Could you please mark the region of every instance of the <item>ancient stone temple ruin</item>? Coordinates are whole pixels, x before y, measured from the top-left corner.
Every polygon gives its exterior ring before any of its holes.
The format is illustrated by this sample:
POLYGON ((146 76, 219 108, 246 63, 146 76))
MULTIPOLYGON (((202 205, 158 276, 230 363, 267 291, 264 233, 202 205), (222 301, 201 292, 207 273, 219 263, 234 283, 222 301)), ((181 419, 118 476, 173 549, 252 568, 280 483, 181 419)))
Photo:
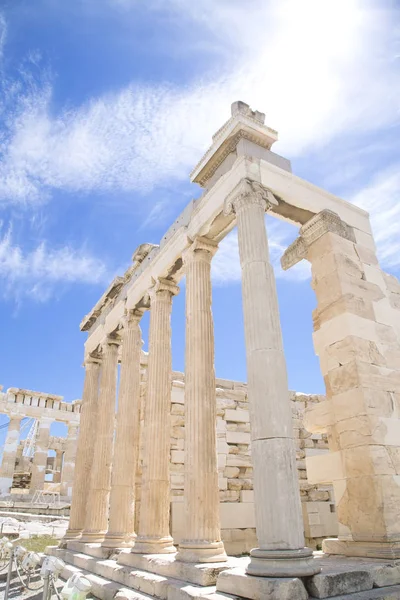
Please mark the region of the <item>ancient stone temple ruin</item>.
POLYGON ((36 492, 46 490, 46 474, 52 475, 53 487, 67 501, 71 498, 76 454, 81 401, 65 402, 61 396, 17 388, 9 388, 6 393, 0 392, 0 413, 5 414, 9 417, 7 432, 0 469, 0 498, 9 498, 11 493, 20 494, 24 491, 29 494, 28 502, 36 492), (20 442, 21 423, 28 418, 35 425, 32 429, 33 439, 20 442), (67 438, 58 438, 50 435, 50 427, 55 421, 67 424, 67 438), (55 457, 49 457, 49 450, 55 450, 55 457), (27 442, 31 442, 30 451, 26 452, 27 442))
POLYGON ((212 144, 193 171, 190 179, 204 189, 202 196, 189 204, 158 245, 142 244, 134 253, 132 266, 123 277, 117 277, 80 327, 89 334, 85 345, 85 382, 69 529, 60 548, 49 548, 49 552, 67 560, 66 573, 79 569, 89 574, 98 598, 201 598, 225 600, 233 595, 247 598, 296 599, 340 597, 353 598, 395 598, 400 589, 400 469, 400 283, 382 271, 378 263, 368 213, 293 175, 288 160, 270 151, 278 133, 265 125, 265 115, 236 101, 230 118, 213 137, 212 144), (326 400, 309 404, 305 425, 323 441, 326 434, 330 452, 306 457, 310 485, 333 485, 339 526, 338 535, 321 543, 325 554, 314 555, 305 538, 291 399, 289 394, 274 274, 270 261, 264 212, 298 226, 300 235, 281 258, 285 270, 301 260, 310 261, 316 301, 313 339, 326 385, 326 400), (239 423, 247 424, 246 408, 238 403, 221 413, 214 371, 214 351, 210 267, 220 241, 235 225, 238 231, 248 380, 246 390, 250 429, 237 427, 239 423), (221 533, 224 517, 219 500, 225 481, 229 492, 252 492, 255 533, 249 557, 230 558, 221 533), (174 390, 171 360, 171 309, 183 274, 186 278, 186 350, 183 411, 172 410, 174 390), (149 352, 143 408, 141 389, 141 317, 150 310, 149 352), (175 457, 184 468, 170 474, 170 422, 178 415, 184 426, 184 443, 176 432, 175 457), (253 490, 232 484, 234 472, 228 467, 251 469, 253 490), (183 485, 180 503, 170 503, 171 491, 177 488, 177 474, 183 485), (227 448, 223 465, 217 451, 236 444, 236 453, 227 448), (121 364, 116 421, 117 367, 121 364))

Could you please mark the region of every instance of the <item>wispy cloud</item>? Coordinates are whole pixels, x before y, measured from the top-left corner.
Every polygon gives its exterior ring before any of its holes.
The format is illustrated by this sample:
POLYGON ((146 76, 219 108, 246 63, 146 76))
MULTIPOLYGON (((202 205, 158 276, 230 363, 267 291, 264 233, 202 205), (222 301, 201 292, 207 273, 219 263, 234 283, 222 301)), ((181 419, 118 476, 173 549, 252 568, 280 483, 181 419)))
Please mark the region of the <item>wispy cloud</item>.
MULTIPOLYGON (((291 269, 287 271, 283 271, 280 265, 280 258, 297 234, 296 228, 286 223, 277 220, 272 217, 266 217, 266 223, 269 241, 270 261, 273 266, 276 277, 294 281, 301 281, 309 279, 311 275, 310 266, 306 261, 300 262, 291 269)), ((240 282, 241 280, 241 269, 239 259, 239 253, 237 231, 235 229, 223 239, 213 260, 212 267, 212 274, 215 285, 223 285, 240 282)))
POLYGON ((376 10, 365 10, 357 0, 307 0, 301 3, 291 0, 275 3, 253 0, 250 7, 241 3, 201 1, 195 4, 172 0, 166 5, 151 1, 149 6, 175 9, 198 24, 199 35, 217 36, 221 46, 230 47, 232 59, 212 67, 206 76, 187 86, 167 85, 144 86, 133 83, 125 88, 92 100, 76 109, 62 111, 54 116, 50 83, 33 84, 15 83, 2 106, 6 119, 1 141, 0 202, 39 202, 58 189, 81 193, 114 189, 143 191, 165 183, 184 178, 209 143, 211 135, 228 116, 230 102, 240 98, 267 112, 267 122, 280 131, 282 142, 278 149, 292 156, 301 155, 311 148, 325 144, 351 127, 354 135, 359 131, 374 130, 392 121, 397 113, 400 84, 388 27, 389 13, 376 10))
MULTIPOLYGON (((210 141, 211 136, 229 116, 229 105, 233 100, 242 99, 267 113, 267 123, 280 131, 281 141, 275 150, 292 158, 319 152, 322 158, 329 143, 337 151, 339 141, 351 133, 353 147, 357 147, 359 135, 378 131, 395 123, 399 115, 400 80, 398 76, 398 30, 391 26, 393 15, 389 10, 377 9, 367 0, 316 0, 269 2, 258 0, 243 2, 204 0, 192 3, 181 0, 149 0, 150 10, 169 10, 196 25, 198 36, 212 41, 223 59, 214 61, 202 77, 185 85, 140 85, 134 82, 124 88, 95 98, 73 109, 54 111, 52 80, 44 71, 38 80, 33 77, 28 67, 23 68, 20 80, 4 81, 0 101, 0 114, 3 124, 0 134, 0 204, 37 204, 48 200, 59 190, 82 194, 109 191, 145 191, 184 179, 210 141)), ((95 273, 105 273, 104 265, 69 248, 52 250, 45 245, 27 253, 12 242, 9 234, 3 235, 0 270, 7 282, 38 280, 40 288, 59 280, 96 282, 95 273)), ((400 261, 394 225, 398 212, 398 175, 393 171, 378 176, 351 199, 371 211, 380 254, 385 265, 399 265, 400 261), (374 200, 379 193, 382 199, 377 212, 374 200)), ((240 280, 236 237, 233 232, 221 245, 213 266, 214 279, 220 283, 240 280)), ((291 240, 283 224, 269 225, 271 256, 277 276, 282 276, 278 259, 291 240)), ((137 0, 102 0, 101 4, 124 10, 123 17, 128 20, 130 7, 137 7, 137 0)), ((162 198, 152 206, 142 228, 157 221, 165 203, 162 198)), ((288 272, 287 276, 296 279, 309 277, 306 264, 288 272)), ((4 44, 7 26, 0 17, 0 55, 4 44)), ((28 59, 38 72, 40 54, 34 53, 28 59)), ((349 178, 361 172, 355 164, 349 178)))
POLYGON ((68 246, 57 248, 49 248, 44 240, 37 247, 28 252, 23 250, 19 245, 13 242, 11 227, 5 228, 0 221, 0 279, 4 297, 19 299, 23 296, 28 296, 37 301, 46 301, 55 293, 58 286, 64 289, 66 285, 73 283, 96 284, 105 284, 110 278, 104 263, 83 250, 74 249, 68 246))
POLYGON ((0 14, 0 64, 1 62, 3 57, 5 44, 7 35, 7 23, 5 18, 3 14, 1 12, 0 14))
POLYGON ((371 217, 371 222, 380 261, 383 267, 396 270, 400 268, 400 236, 399 232, 400 226, 400 164, 397 163, 381 171, 370 180, 365 187, 355 194, 350 200, 370 213, 371 217))

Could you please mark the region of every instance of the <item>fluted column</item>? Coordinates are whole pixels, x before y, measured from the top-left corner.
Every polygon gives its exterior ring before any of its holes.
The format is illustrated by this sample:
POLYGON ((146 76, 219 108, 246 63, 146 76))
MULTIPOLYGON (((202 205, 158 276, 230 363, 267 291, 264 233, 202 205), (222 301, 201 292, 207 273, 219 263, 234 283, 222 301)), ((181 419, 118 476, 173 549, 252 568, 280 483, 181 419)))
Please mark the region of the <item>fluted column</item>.
POLYGON ((50 430, 52 420, 43 416, 40 420, 37 434, 32 469, 32 474, 30 488, 31 493, 44 489, 45 478, 47 462, 49 446, 50 430))
POLYGON ((265 224, 265 210, 271 206, 269 201, 276 202, 272 195, 258 184, 245 178, 227 199, 224 213, 236 212, 240 259, 242 274, 242 290, 251 427, 251 449, 254 472, 254 485, 256 528, 259 547, 251 551, 251 559, 247 569, 248 574, 267 576, 301 576, 310 575, 318 571, 313 562, 311 550, 304 547, 303 526, 292 424, 292 417, 289 402, 288 385, 274 272, 270 263, 267 234, 265 224))
POLYGON ((0 471, 0 496, 9 495, 12 486, 19 441, 21 417, 19 416, 10 416, 10 420, 8 425, 8 429, 4 447, 2 461, 0 471))
POLYGON ((213 562, 227 560, 220 532, 218 472, 217 463, 216 428, 216 388, 214 362, 214 335, 211 305, 212 298, 211 279, 211 260, 217 249, 217 244, 211 240, 198 237, 183 255, 186 277, 186 330, 185 385, 185 444, 184 537, 179 546, 178 560, 190 562, 213 562))
POLYGON ((150 291, 150 311, 149 350, 147 396, 145 410, 143 464, 140 517, 137 541, 131 551, 141 553, 170 553, 175 551, 169 528, 170 501, 169 494, 170 429, 171 387, 172 358, 171 353, 171 319, 172 297, 180 290, 170 281, 162 279, 158 281, 150 291))
POLYGON ((68 430, 65 453, 64 454, 64 462, 61 475, 61 496, 72 497, 72 489, 74 476, 74 472, 77 452, 78 425, 69 425, 68 430))
POLYGON ((141 401, 140 392, 140 364, 142 341, 141 330, 139 324, 144 311, 128 310, 124 320, 120 381, 119 388, 115 446, 113 461, 108 532, 102 546, 118 548, 132 546, 135 538, 134 527, 135 485, 139 446, 140 406, 141 401))
POLYGON ((99 360, 89 357, 85 362, 85 375, 79 431, 77 443, 77 450, 71 506, 69 526, 64 539, 74 539, 80 537, 85 524, 86 512, 88 501, 88 490, 92 468, 93 459, 96 434, 96 428, 98 413, 98 402, 99 382, 100 364, 99 360))
POLYGON ((80 541, 97 543, 103 541, 108 528, 108 516, 114 431, 118 358, 118 351, 119 341, 113 337, 108 337, 103 346, 103 356, 102 367, 100 376, 97 426, 90 482, 86 500, 88 508, 86 512, 85 527, 80 541))

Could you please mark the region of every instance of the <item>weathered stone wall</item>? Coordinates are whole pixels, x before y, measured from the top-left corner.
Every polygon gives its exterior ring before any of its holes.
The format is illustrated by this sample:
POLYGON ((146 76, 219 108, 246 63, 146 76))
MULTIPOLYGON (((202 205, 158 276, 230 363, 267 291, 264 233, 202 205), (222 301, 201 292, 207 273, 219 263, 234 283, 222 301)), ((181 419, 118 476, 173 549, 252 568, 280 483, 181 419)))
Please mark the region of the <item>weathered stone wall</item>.
MULTIPOLYGON (((228 554, 241 554, 256 546, 253 487, 253 473, 251 459, 249 409, 246 383, 217 379, 217 439, 220 501, 220 515, 223 541, 228 554)), ((297 450, 297 463, 304 521, 304 528, 307 545, 315 548, 320 545, 324 537, 337 535, 337 524, 333 494, 331 486, 310 485, 307 480, 305 460, 306 456, 328 453, 328 445, 326 436, 321 434, 311 434, 303 427, 303 417, 305 409, 311 404, 321 402, 326 397, 318 395, 306 395, 290 391, 290 399, 292 404, 294 433, 297 450)), ((184 377, 182 373, 174 372, 173 377, 171 413, 170 479, 171 483, 171 531, 175 542, 179 543, 183 533, 184 526, 182 505, 184 492, 184 456, 185 438, 184 415, 184 377)), ((136 521, 140 510, 140 490, 141 458, 140 456, 136 492, 136 521)), ((144 403, 146 382, 146 372, 144 368, 142 387, 142 408, 144 403)), ((141 430, 144 425, 142 409, 141 430)))

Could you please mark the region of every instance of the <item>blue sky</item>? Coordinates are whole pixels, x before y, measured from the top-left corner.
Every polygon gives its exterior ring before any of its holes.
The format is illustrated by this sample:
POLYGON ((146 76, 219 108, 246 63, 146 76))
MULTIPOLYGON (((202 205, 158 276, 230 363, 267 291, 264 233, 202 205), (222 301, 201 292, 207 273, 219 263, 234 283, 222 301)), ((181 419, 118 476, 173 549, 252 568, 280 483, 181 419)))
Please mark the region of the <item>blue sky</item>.
MULTIPOLYGON (((358 0, 247 0, 199 0, 192 2, 181 0, 72 0, 68 2, 5 0, 0 5, 0 310, 1 329, 0 384, 61 394, 69 401, 82 396, 84 335, 79 330, 80 319, 90 310, 114 276, 124 272, 137 245, 144 242, 157 243, 182 208, 201 191, 189 182, 189 172, 209 145, 213 134, 230 115, 230 103, 240 99, 266 114, 266 123, 279 131, 280 139, 273 149, 291 160, 294 173, 369 210, 383 268, 397 275, 400 271, 400 124, 400 10, 398 2, 358 0)), ((312 393, 325 391, 311 341, 311 312, 315 305, 306 263, 285 274, 279 268, 279 257, 296 235, 296 229, 268 217, 267 224, 276 273, 290 388, 312 393)), ((234 231, 222 243, 213 266, 217 376, 242 380, 246 378, 237 241, 234 231)), ((184 369, 184 285, 173 309, 173 368, 184 369)), ((143 333, 146 345, 148 316, 144 320, 143 333)))

